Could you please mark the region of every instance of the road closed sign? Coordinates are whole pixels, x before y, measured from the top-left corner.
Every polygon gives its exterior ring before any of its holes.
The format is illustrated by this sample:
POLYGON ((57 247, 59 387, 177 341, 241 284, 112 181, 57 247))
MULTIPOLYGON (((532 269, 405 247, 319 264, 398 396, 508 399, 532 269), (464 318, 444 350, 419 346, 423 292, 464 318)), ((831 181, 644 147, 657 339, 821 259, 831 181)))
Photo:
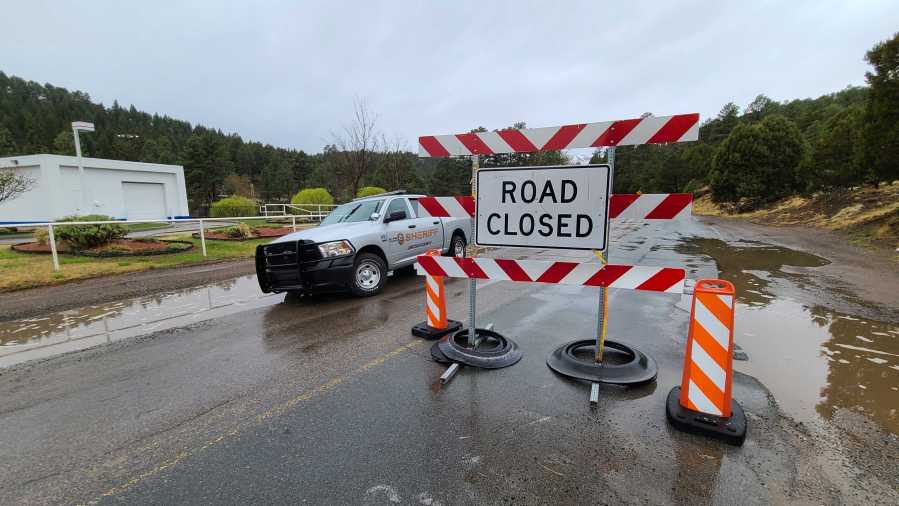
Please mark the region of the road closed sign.
POLYGON ((608 165, 584 165, 580 166, 566 166, 484 169, 477 171, 476 244, 483 246, 500 246, 559 249, 605 250, 608 238, 608 205, 610 194, 610 170, 608 165))

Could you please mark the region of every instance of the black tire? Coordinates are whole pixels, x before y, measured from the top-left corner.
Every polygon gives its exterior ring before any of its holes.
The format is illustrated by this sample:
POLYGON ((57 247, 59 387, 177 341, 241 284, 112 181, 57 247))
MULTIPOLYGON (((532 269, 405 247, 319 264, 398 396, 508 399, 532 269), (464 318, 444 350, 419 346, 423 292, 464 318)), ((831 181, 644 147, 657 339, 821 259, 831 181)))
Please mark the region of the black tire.
POLYGON ((386 282, 387 274, 387 269, 386 262, 378 255, 371 253, 362 253, 357 255, 354 264, 350 286, 353 295, 362 297, 375 295, 381 292, 386 282))
POLYGON ((462 233, 456 232, 452 237, 450 244, 449 250, 446 254, 446 256, 452 256, 450 257, 459 256, 465 257, 465 249, 467 245, 466 239, 462 233), (461 255, 457 254, 461 250, 461 255))

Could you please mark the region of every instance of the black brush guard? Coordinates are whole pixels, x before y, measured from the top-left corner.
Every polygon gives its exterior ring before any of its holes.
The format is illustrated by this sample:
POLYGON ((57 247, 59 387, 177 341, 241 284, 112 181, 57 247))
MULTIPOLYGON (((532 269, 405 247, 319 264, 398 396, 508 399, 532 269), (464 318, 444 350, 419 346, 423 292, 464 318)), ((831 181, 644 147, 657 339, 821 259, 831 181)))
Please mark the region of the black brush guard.
POLYGON ((257 276, 261 290, 265 293, 288 291, 300 291, 306 289, 303 273, 303 263, 320 260, 317 247, 310 241, 298 241, 282 242, 257 246, 255 259, 257 276))

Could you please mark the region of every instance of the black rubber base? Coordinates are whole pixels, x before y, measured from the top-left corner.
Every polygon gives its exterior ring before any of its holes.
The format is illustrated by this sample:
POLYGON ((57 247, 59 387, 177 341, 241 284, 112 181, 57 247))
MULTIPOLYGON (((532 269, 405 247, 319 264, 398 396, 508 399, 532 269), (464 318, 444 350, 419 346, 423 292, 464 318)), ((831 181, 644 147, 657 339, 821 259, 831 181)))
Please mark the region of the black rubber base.
POLYGON ((658 369, 655 361, 637 349, 616 341, 605 341, 603 362, 595 363, 596 344, 595 340, 578 340, 563 345, 554 350, 547 360, 547 365, 555 372, 568 377, 585 381, 630 386, 638 386, 655 381, 658 369))
POLYGON ((747 427, 745 414, 742 408, 735 400, 731 400, 731 417, 727 419, 691 410, 680 405, 679 400, 681 388, 676 386, 669 393, 667 398, 666 409, 667 418, 671 425, 682 431, 706 436, 722 440, 732 445, 742 446, 746 436, 747 427))
POLYGON ((446 329, 439 329, 431 327, 425 322, 419 323, 412 327, 411 332, 413 336, 419 337, 428 340, 436 340, 450 333, 458 331, 462 326, 461 322, 453 320, 449 320, 446 329))
POLYGON ((495 369, 511 366, 521 360, 522 354, 516 343, 496 332, 483 329, 476 329, 476 338, 480 339, 479 345, 475 348, 469 348, 468 343, 468 329, 463 329, 436 342, 431 349, 432 358, 436 361, 442 363, 449 363, 456 362, 466 366, 488 369, 495 369))

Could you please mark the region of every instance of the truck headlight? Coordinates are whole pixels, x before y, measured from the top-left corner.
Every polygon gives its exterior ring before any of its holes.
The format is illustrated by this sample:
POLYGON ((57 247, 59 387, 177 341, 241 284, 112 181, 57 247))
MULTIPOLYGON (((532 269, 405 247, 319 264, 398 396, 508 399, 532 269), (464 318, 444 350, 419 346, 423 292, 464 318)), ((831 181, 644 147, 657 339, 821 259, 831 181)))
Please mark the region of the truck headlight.
POLYGON ((337 241, 323 243, 318 245, 319 250, 323 258, 342 256, 353 254, 354 250, 351 244, 345 240, 337 241))

